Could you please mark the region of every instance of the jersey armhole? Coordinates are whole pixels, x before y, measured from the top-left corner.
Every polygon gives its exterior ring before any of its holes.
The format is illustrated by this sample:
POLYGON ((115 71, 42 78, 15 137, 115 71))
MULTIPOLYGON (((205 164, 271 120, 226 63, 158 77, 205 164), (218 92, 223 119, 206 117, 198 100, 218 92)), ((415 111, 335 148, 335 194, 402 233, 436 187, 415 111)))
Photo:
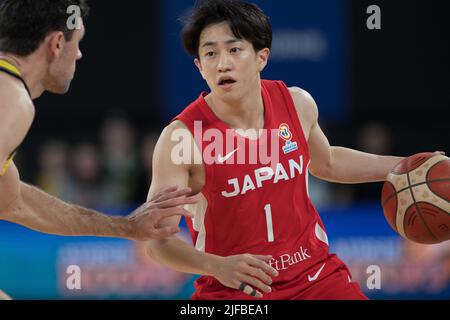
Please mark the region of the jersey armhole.
MULTIPOLYGON (((197 140, 195 136, 194 120, 185 116, 183 117, 178 116, 172 120, 172 122, 177 121, 181 122, 189 131, 190 135, 196 146, 198 151, 199 151, 202 158, 202 165, 204 169, 205 173, 205 183, 203 187, 200 192, 204 193, 204 196, 208 198, 206 194, 211 192, 211 187, 214 179, 213 170, 211 166, 204 163, 203 154, 203 150, 201 146, 202 142, 197 140)), ((202 132, 204 132, 204 128, 202 128, 202 132)), ((198 137, 201 139, 204 137, 198 137)))
MULTIPOLYGON (((303 143, 307 146, 308 146, 308 142, 306 138, 302 123, 298 112, 297 111, 293 97, 289 89, 284 82, 280 81, 277 82, 277 83, 282 93, 282 94, 287 106, 287 110, 291 119, 296 127, 300 132, 301 138, 303 143)), ((309 149, 307 148, 306 152, 307 152, 309 159, 309 149)))

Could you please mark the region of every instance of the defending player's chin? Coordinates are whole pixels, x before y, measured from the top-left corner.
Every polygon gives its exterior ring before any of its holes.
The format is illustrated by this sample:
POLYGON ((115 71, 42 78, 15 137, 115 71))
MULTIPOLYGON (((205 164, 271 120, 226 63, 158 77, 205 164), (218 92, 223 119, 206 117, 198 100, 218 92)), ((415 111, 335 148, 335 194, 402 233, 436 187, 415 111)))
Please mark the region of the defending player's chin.
POLYGON ((73 74, 69 76, 49 77, 45 84, 45 90, 51 93, 56 94, 66 94, 69 90, 74 76, 73 74))
POLYGON ((56 92, 54 92, 52 93, 59 94, 65 94, 69 91, 71 84, 72 78, 71 80, 66 82, 63 84, 62 84, 60 88, 58 88, 56 92))

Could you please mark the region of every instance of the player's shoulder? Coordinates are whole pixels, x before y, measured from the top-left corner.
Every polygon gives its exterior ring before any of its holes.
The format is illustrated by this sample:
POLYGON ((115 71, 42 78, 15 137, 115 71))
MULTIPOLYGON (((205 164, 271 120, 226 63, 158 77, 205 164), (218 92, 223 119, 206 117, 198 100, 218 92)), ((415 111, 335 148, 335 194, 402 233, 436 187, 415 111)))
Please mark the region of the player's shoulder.
POLYGON ((302 88, 295 86, 287 88, 291 94, 293 98, 295 103, 302 104, 309 103, 309 104, 313 103, 315 104, 314 98, 312 96, 309 92, 302 88))
POLYGON ((10 93, 14 94, 18 94, 22 95, 24 93, 29 97, 28 93, 25 87, 23 82, 19 79, 5 72, 0 72, 0 85, 1 83, 0 89, 2 92, 7 90, 11 92, 10 93))
POLYGON ((162 135, 172 134, 180 130, 185 130, 189 131, 185 123, 180 120, 174 120, 168 125, 164 128, 162 135))
POLYGON ((193 162, 192 158, 197 149, 193 136, 184 123, 178 120, 175 120, 165 127, 160 136, 155 148, 154 159, 158 164, 157 168, 164 168, 166 170, 178 168, 177 170, 181 168, 190 169, 193 162))
POLYGON ((310 93, 304 89, 299 87, 295 86, 293 87, 289 87, 288 89, 293 99, 297 112, 301 118, 316 119, 318 118, 318 108, 316 103, 314 99, 310 93))
POLYGON ((5 73, 0 72, 0 112, 4 115, 17 116, 25 120, 29 120, 33 118, 35 114, 35 110, 34 105, 23 83, 19 80, 5 73))
POLYGON ((183 122, 179 120, 174 120, 168 125, 164 128, 159 138, 159 142, 165 144, 166 146, 170 145, 174 145, 178 143, 183 140, 184 141, 192 141, 193 137, 191 132, 183 122))

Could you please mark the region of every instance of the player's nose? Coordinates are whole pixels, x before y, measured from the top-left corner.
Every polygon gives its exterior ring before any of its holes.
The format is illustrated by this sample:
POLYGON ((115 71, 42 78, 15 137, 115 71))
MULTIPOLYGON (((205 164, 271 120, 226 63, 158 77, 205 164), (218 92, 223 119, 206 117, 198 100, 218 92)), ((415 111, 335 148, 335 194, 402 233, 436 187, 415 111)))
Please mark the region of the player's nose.
POLYGON ((77 60, 78 60, 82 59, 83 55, 81 51, 79 50, 78 49, 77 60))
POLYGON ((232 67, 231 66, 231 62, 227 54, 223 53, 221 54, 220 54, 217 66, 217 71, 222 72, 230 71, 232 67))

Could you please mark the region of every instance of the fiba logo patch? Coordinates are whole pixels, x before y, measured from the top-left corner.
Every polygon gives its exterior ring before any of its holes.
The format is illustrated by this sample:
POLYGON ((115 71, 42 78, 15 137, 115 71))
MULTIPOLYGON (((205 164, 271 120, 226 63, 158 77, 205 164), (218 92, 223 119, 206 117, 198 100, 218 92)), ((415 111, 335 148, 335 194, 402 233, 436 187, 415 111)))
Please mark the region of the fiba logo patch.
POLYGON ((289 141, 292 139, 292 135, 288 125, 286 124, 282 124, 279 129, 280 133, 280 138, 281 136, 284 140, 289 141))
POLYGON ((288 125, 286 124, 281 124, 279 128, 279 135, 282 139, 286 141, 286 145, 282 148, 284 154, 288 154, 297 150, 298 150, 298 146, 297 142, 292 142, 293 136, 291 131, 288 125))

